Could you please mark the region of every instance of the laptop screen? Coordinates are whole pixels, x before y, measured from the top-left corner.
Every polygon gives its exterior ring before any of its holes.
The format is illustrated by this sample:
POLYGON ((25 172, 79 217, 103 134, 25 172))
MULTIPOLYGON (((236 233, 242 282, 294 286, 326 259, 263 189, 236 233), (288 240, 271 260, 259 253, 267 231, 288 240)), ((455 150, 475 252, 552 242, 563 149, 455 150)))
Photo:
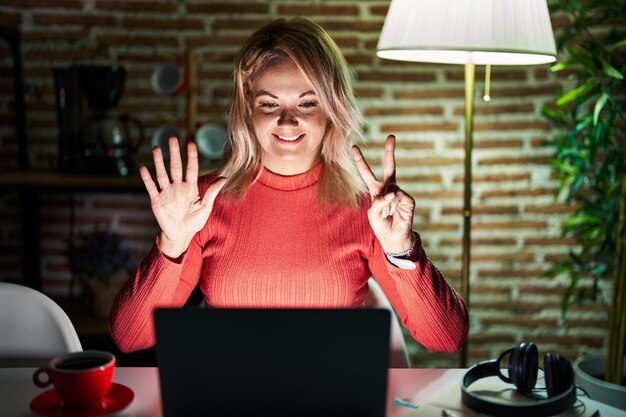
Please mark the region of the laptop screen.
POLYGON ((163 308, 155 310, 156 356, 160 377, 163 417, 198 416, 342 416, 383 417, 385 413, 389 343, 390 311, 374 309, 234 309, 163 308))

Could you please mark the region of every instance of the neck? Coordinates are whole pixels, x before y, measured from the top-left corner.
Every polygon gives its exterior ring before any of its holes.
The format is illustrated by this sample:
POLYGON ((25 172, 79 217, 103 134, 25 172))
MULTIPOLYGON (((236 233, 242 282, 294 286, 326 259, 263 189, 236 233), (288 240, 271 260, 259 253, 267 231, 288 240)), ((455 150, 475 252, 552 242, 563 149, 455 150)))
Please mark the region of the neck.
POLYGON ((278 163, 264 163, 262 160, 262 165, 267 169, 272 172, 279 175, 286 176, 290 176, 302 174, 309 171, 314 167, 319 164, 321 160, 317 157, 316 159, 309 161, 296 160, 278 163))

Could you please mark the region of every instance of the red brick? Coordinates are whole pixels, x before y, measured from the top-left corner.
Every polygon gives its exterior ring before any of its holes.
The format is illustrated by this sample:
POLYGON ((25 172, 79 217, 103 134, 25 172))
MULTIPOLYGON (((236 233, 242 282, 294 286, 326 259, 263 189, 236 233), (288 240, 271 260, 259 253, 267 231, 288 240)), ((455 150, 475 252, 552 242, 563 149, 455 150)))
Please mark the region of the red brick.
POLYGON ((381 81, 404 82, 434 82, 435 80, 434 74, 430 73, 425 73, 409 72, 403 73, 393 72, 371 71, 366 72, 362 71, 357 73, 357 79, 360 81, 381 81))
POLYGON ((155 46, 159 45, 170 46, 177 46, 178 42, 175 37, 153 36, 138 36, 133 34, 132 36, 127 35, 100 35, 96 37, 97 43, 100 45, 112 46, 112 45, 125 47, 133 45, 141 46, 146 45, 155 46))
POLYGON ((539 278, 543 276, 544 271, 539 269, 494 269, 478 268, 477 275, 482 278, 505 278, 509 279, 516 278, 539 278))
POLYGON ((482 230, 480 229, 489 230, 524 229, 547 229, 547 222, 543 221, 529 221, 519 220, 521 221, 491 222, 474 222, 472 225, 472 229, 477 230, 482 230))
POLYGON ((371 55, 365 54, 355 54, 345 53, 344 55, 348 63, 353 66, 358 65, 371 65, 373 58, 371 55))
POLYGON ((477 309, 488 311, 498 311, 506 314, 521 315, 535 314, 547 309, 560 308, 560 303, 530 302, 513 301, 509 300, 505 301, 477 301, 471 301, 470 310, 477 309))
POLYGON ((279 4, 277 7, 277 13, 280 15, 287 15, 304 16, 321 15, 350 16, 357 16, 359 13, 359 8, 355 5, 318 5, 284 4, 279 4))
MULTIPOLYGON (((496 148, 500 149, 505 148, 523 148, 523 141, 516 139, 495 139, 493 140, 477 140, 473 141, 473 149, 492 149, 496 148)), ((464 149, 465 143, 460 141, 456 141, 451 143, 446 143, 446 147, 453 149, 464 149)))
POLYGON ((399 173, 397 175, 397 183, 400 185, 412 183, 418 184, 429 183, 441 183, 441 176, 436 174, 432 175, 403 175, 399 173))
POLYGON ((392 107, 386 106, 384 107, 374 107, 366 108, 364 112, 364 116, 388 116, 411 115, 439 115, 443 114, 443 108, 439 106, 411 107, 392 107))
MULTIPOLYGON (((352 36, 333 36, 333 38, 332 38, 339 47, 344 48, 353 48, 358 46, 359 42, 359 38, 352 36)), ((372 59, 374 58, 372 55, 372 59)))
POLYGON ((592 347, 602 347, 604 338, 601 336, 568 335, 549 334, 537 334, 533 336, 533 342, 541 346, 551 344, 576 345, 592 347))
POLYGON ((165 2, 141 1, 117 0, 96 0, 95 5, 96 9, 111 11, 150 12, 169 13, 173 13, 177 11, 177 6, 175 3, 165 2))
POLYGON ((41 25, 73 25, 96 26, 117 26, 117 20, 114 16, 100 15, 72 14, 51 14, 35 13, 33 16, 33 23, 41 25))
MULTIPOLYGON (((487 214, 494 215, 500 215, 504 214, 508 215, 513 214, 518 214, 520 209, 516 206, 473 206, 471 210, 473 215, 483 215, 487 214)), ((442 215, 462 215, 464 210, 460 207, 456 208, 445 207, 441 210, 442 215)))
POLYGON ((224 29, 244 29, 250 31, 255 30, 265 25, 271 21, 271 19, 216 19, 213 23, 212 27, 217 30, 224 29))
POLYGON ((551 158, 546 156, 528 156, 526 157, 504 157, 482 158, 479 160, 478 165, 482 166, 503 165, 511 166, 514 165, 527 165, 531 164, 536 165, 540 165, 544 166, 549 164, 551 158))
POLYGON ((355 95, 360 98, 376 98, 381 97, 382 93, 382 89, 378 88, 355 88, 355 95))
POLYGON ((83 1, 79 0, 55 0, 52 2, 49 0, 3 0, 1 5, 6 6, 24 8, 50 8, 73 9, 83 9, 83 1))
POLYGON ((161 18, 157 19, 153 18, 149 19, 128 18, 122 18, 121 26, 126 28, 135 29, 153 29, 161 31, 186 30, 194 29, 199 30, 205 29, 202 21, 197 19, 167 19, 161 18))
POLYGON ((548 122, 539 120, 533 121, 509 121, 487 122, 478 122, 474 124, 474 131, 477 132, 492 131, 515 130, 537 129, 541 129, 546 130, 550 128, 550 124, 548 122))
MULTIPOLYGON (((396 150, 399 151, 403 150, 426 149, 434 149, 434 144, 431 142, 415 142, 409 141, 401 137, 397 137, 396 144, 396 150)), ((365 149, 379 149, 382 153, 384 150, 385 142, 381 141, 372 141, 374 140, 363 143, 361 147, 365 149)))
POLYGON ((559 213, 566 214, 575 211, 576 207, 567 205, 559 204, 552 204, 554 205, 545 206, 527 205, 524 210, 529 213, 540 214, 548 214, 559 213))
POLYGON ((384 124, 380 126, 380 131, 391 132, 411 132, 418 131, 422 132, 427 131, 457 131, 459 126, 455 123, 449 122, 437 122, 429 123, 423 122, 425 123, 394 123, 384 124))
POLYGON ((187 12, 195 14, 198 13, 215 14, 219 13, 232 14, 262 14, 269 13, 269 4, 265 3, 246 2, 245 4, 237 4, 230 2, 205 2, 203 3, 190 3, 186 4, 187 12))
POLYGON ((577 243, 575 239, 571 238, 524 238, 524 246, 537 246, 541 247, 550 246, 560 246, 564 245, 573 246, 577 243))
MULTIPOLYGON (((494 253, 478 254, 472 251, 471 256, 472 263, 473 262, 531 262, 535 260, 534 254, 530 253, 514 253, 492 254, 494 253)), ((459 263, 461 260, 461 255, 455 258, 459 263)))
POLYGON ((239 47, 244 43, 248 36, 237 36, 215 35, 203 34, 199 36, 195 34, 185 38, 185 42, 186 46, 191 47, 210 46, 215 45, 219 46, 226 45, 231 45, 239 47))
POLYGON ((485 344, 502 343, 513 344, 517 342, 516 336, 511 334, 510 331, 506 333, 494 334, 490 334, 482 333, 478 335, 472 334, 469 337, 469 342, 473 344, 485 344))
POLYGON ((14 27, 18 27, 21 24, 22 20, 21 15, 14 13, 0 12, 0 24, 6 26, 14 27))
POLYGON ((386 15, 388 11, 388 5, 375 5, 369 7, 371 16, 372 15, 379 16, 386 16, 386 15))
MULTIPOLYGON (((451 158, 417 158, 419 157, 412 158, 406 157, 396 156, 396 164, 399 166, 409 166, 413 167, 434 166, 458 166, 461 162, 460 160, 451 158)), ((462 194, 455 192, 451 194, 458 195, 462 194)))
POLYGON ((415 228, 413 229, 420 231, 420 232, 424 231, 433 232, 458 231, 460 226, 456 224, 436 223, 438 224, 428 222, 422 223, 414 222, 415 228))
POLYGON ((31 31, 22 32, 20 36, 22 41, 27 42, 47 42, 70 41, 77 41, 86 37, 88 33, 84 30, 66 30, 61 32, 48 30, 50 31, 31 30, 31 31))
POLYGON ((526 197, 549 196, 553 196, 554 190, 552 189, 528 189, 524 190, 499 190, 485 191, 480 195, 485 199, 489 198, 508 197, 526 197))
POLYGON ((462 89, 434 89, 432 90, 404 90, 394 91, 393 94, 394 98, 399 99, 418 99, 441 98, 464 98, 464 93, 462 89))
MULTIPOLYGON (((476 105, 474 109, 474 115, 506 114, 525 113, 534 113, 534 107, 533 103, 519 104, 500 105, 496 102, 486 104, 482 105, 476 105)), ((465 112, 465 107, 460 107, 454 109, 454 115, 460 116, 464 116, 465 112)))
MULTIPOLYGON (((490 76, 492 81, 497 81, 502 80, 507 81, 511 80, 520 81, 527 81, 527 71, 522 69, 513 69, 510 67, 502 67, 492 66, 490 76)), ((464 81, 464 71, 461 66, 455 66, 455 68, 461 68, 456 71, 446 71, 445 74, 446 80, 451 81, 464 81)), ((482 88, 482 83, 485 78, 485 71, 481 65, 479 69, 475 73, 475 80, 479 83, 478 86, 482 88)))
POLYGON ((530 96, 532 97, 541 96, 548 95, 546 96, 556 97, 556 95, 558 88, 556 84, 543 86, 533 87, 523 87, 511 88, 496 86, 492 86, 491 93, 492 97, 526 97, 530 96))
MULTIPOLYGON (((382 30, 383 22, 382 20, 378 22, 376 21, 354 20, 346 21, 338 20, 330 20, 324 21, 317 19, 316 22, 327 31, 346 31, 369 32, 373 32, 378 33, 382 30)), ((332 32, 330 36, 333 36, 332 32)))
MULTIPOLYGON (((521 174, 487 174, 473 175, 472 180, 472 184, 479 183, 489 183, 512 182, 526 182, 530 180, 530 174, 526 173, 521 174)), ((455 176, 453 180, 455 184, 456 183, 462 183, 465 177, 461 176, 455 176)))
POLYGON ((530 327, 530 328, 549 327, 555 327, 559 324, 556 319, 542 318, 535 318, 531 316, 524 317, 490 318, 481 318, 480 323, 486 327, 497 326, 521 328, 530 327))
MULTIPOLYGON (((501 247, 508 246, 512 246, 516 245, 516 239, 496 238, 472 238, 471 243, 472 247, 485 246, 496 246, 501 247)), ((461 244, 461 238, 457 239, 442 239, 440 242, 440 246, 455 246, 459 247, 461 244)))

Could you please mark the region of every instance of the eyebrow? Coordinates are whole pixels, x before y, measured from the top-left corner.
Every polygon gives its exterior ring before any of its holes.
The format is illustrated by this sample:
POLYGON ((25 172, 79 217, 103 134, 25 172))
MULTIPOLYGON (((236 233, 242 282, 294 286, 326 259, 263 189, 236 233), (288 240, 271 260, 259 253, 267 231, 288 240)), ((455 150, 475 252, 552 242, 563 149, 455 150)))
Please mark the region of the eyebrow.
MULTIPOLYGON (((254 98, 265 95, 269 96, 272 98, 276 99, 280 98, 271 93, 265 90, 260 90, 254 94, 254 98)), ((302 93, 297 98, 301 98, 308 95, 316 95, 314 91, 313 90, 309 90, 302 93)))

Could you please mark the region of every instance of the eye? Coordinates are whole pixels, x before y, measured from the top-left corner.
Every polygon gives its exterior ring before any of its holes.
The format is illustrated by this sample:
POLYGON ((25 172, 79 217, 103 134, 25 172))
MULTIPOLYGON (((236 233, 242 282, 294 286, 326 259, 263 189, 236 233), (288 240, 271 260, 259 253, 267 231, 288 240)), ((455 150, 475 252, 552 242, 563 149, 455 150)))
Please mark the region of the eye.
POLYGON ((300 106, 304 108, 305 109, 310 109, 316 107, 317 107, 317 103, 312 101, 308 101, 300 104, 300 106))
POLYGON ((279 106, 275 103, 271 102, 262 102, 257 105, 260 107, 266 109, 272 109, 277 107, 279 106))

